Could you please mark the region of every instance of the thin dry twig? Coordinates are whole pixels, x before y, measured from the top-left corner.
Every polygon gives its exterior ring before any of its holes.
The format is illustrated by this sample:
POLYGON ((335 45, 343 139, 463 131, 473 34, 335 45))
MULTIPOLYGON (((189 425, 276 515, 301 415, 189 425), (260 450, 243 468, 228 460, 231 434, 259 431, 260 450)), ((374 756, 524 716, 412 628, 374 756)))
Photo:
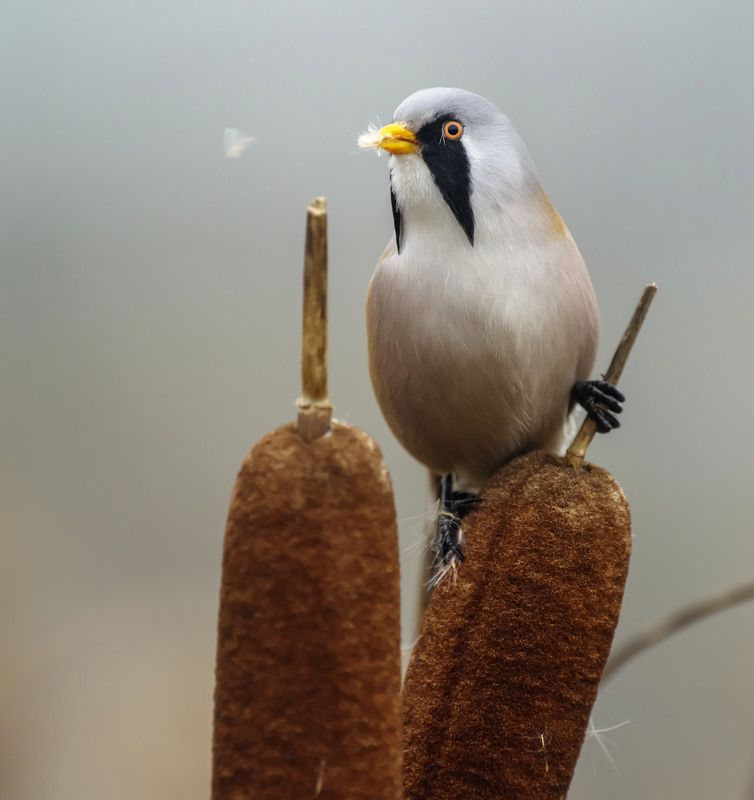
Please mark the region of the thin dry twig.
POLYGON ((610 677, 629 660, 650 647, 666 639, 678 631, 704 618, 754 598, 754 580, 696 602, 656 622, 631 637, 610 656, 602 676, 603 682, 610 677))
MULTIPOLYGON (((653 299, 657 291, 656 283, 646 286, 631 320, 618 346, 608 369, 603 379, 616 386, 638 335, 653 299)), ((566 453, 564 460, 567 465, 578 471, 585 456, 586 451, 596 432, 596 424, 591 418, 587 417, 566 453)))
POLYGON ((297 429, 304 441, 310 442, 324 435, 329 428, 332 414, 332 405, 328 396, 327 383, 327 221, 326 201, 323 196, 312 201, 307 210, 307 215, 304 270, 303 320, 302 335, 302 395, 297 401, 298 414, 297 429))

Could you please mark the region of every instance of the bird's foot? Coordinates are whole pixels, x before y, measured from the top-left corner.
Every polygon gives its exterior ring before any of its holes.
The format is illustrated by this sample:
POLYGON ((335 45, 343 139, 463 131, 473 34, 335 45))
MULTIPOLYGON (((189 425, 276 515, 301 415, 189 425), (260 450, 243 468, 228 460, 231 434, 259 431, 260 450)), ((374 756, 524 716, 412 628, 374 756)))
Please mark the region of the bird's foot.
POLYGON ((438 548, 441 564, 444 566, 454 559, 464 562, 465 558, 462 547, 463 533, 461 527, 461 518, 449 511, 441 507, 439 513, 438 525, 439 524, 438 548))
POLYGON ((620 422, 614 415, 622 412, 622 404, 625 400, 625 396, 611 383, 600 380, 579 381, 574 384, 571 394, 573 400, 583 407, 586 411, 588 416, 594 421, 598 432, 605 433, 621 426, 620 422))
POLYGON ((439 512, 438 517, 438 535, 436 545, 436 556, 433 566, 433 574, 428 585, 432 590, 449 577, 452 583, 455 583, 458 567, 465 559, 462 546, 464 535, 461 526, 460 518, 449 512, 444 510, 438 501, 439 512))
POLYGON ((455 570, 459 562, 463 562, 465 558, 462 545, 463 539, 462 520, 466 515, 480 499, 477 495, 467 492, 454 491, 452 487, 452 478, 449 474, 440 480, 439 488, 438 538, 437 542, 439 569, 434 584, 438 583, 451 569, 455 570))

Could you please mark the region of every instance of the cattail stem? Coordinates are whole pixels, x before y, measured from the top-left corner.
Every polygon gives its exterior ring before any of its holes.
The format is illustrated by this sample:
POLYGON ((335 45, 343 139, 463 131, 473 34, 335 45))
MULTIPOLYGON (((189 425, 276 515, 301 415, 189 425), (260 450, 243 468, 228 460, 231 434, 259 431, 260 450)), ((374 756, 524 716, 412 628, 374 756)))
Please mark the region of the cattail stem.
MULTIPOLYGON (((604 380, 616 386, 647 314, 652 301, 657 291, 656 283, 646 286, 630 322, 615 353, 608 369, 604 376, 604 380)), ((587 417, 566 453, 564 460, 567 465, 578 471, 585 456, 586 451, 596 432, 596 424, 591 418, 587 417)))
POLYGON ((328 396, 327 379, 327 213, 325 197, 320 197, 313 200, 307 209, 305 250, 302 343, 302 395, 297 401, 298 414, 297 429, 303 440, 308 443, 324 435, 329 430, 332 413, 332 405, 328 396))

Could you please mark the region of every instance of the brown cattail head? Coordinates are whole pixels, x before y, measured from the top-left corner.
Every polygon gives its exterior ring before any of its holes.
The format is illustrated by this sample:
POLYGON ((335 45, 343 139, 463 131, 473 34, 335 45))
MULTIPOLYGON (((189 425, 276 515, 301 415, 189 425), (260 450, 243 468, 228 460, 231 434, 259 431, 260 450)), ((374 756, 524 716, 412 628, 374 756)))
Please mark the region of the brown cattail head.
POLYGON ((582 744, 619 615, 630 553, 630 518, 626 500, 618 484, 604 470, 585 464, 577 474, 556 457, 537 451, 508 462, 488 483, 478 507, 464 521, 466 562, 459 568, 456 581, 448 580, 437 589, 428 610, 409 666, 404 689, 404 788, 406 800, 499 800, 557 800, 566 794, 582 744))
POLYGON ((244 461, 233 492, 225 537, 219 619, 213 750, 212 800, 275 800, 322 797, 356 800, 401 798, 399 579, 396 523, 391 484, 377 445, 364 432, 334 422, 330 433, 307 444, 291 424, 264 436, 244 461))

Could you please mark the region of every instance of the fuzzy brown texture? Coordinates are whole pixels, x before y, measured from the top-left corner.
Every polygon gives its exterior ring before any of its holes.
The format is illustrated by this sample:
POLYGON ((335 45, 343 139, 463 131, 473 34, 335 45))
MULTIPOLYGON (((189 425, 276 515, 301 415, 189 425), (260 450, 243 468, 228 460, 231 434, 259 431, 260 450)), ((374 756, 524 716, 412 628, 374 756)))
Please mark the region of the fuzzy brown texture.
POLYGON ((334 423, 332 434, 305 445, 291 425, 270 433, 251 450, 241 469, 233 492, 225 537, 219 619, 214 722, 212 800, 281 800, 319 797, 358 800, 401 797, 400 647, 398 545, 391 483, 376 444, 362 431, 334 423))
POLYGON ((435 592, 410 662, 404 689, 404 788, 406 800, 552 800, 565 797, 582 744, 619 615, 630 554, 630 518, 626 500, 617 482, 606 471, 586 464, 578 474, 551 455, 536 451, 509 462, 491 479, 476 510, 464 520, 466 562, 460 567, 455 585, 447 579, 435 592))

